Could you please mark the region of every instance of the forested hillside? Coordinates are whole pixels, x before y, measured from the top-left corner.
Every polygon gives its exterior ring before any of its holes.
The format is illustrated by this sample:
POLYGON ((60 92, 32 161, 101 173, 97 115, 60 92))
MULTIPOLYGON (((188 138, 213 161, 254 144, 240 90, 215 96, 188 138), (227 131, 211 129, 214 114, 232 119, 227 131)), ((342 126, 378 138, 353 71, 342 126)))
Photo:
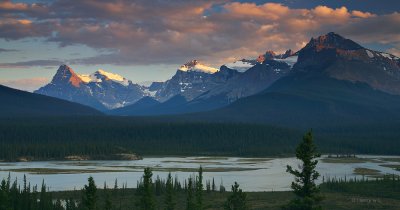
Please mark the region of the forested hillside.
MULTIPOLYGON (((266 125, 225 123, 165 122, 160 118, 102 117, 66 117, 58 118, 0 119, 0 160, 16 160, 20 157, 28 157, 32 159, 63 159, 67 156, 74 155, 88 155, 98 159, 107 159, 111 155, 121 153, 136 153, 140 155, 209 155, 264 156, 292 154, 296 144, 296 140, 300 138, 305 130, 300 130, 266 125)), ((316 143, 324 153, 400 154, 400 143, 397 138, 400 134, 398 130, 398 124, 378 125, 367 124, 355 126, 320 128, 314 130, 316 135, 316 143)))

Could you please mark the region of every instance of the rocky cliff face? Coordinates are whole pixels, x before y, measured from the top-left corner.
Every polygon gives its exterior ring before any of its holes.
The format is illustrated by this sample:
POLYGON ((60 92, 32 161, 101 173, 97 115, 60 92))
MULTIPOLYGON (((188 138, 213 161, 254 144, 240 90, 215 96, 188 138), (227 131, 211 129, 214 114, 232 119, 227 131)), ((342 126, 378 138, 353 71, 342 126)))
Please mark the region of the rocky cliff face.
POLYGON ((177 95, 181 95, 185 97, 187 101, 193 100, 195 98, 225 83, 239 74, 236 70, 221 68, 221 70, 215 70, 214 68, 206 66, 195 60, 182 66, 171 79, 164 82, 162 86, 160 86, 155 96, 159 101, 165 101, 177 95))
POLYGON ((119 75, 114 74, 101 70, 97 71, 90 75, 82 75, 76 74, 69 66, 61 65, 50 83, 34 92, 40 94, 59 98, 87 105, 95 108, 99 110, 103 110, 116 108, 131 104, 146 96, 145 88, 139 85, 135 84, 119 75))
POLYGON ((304 48, 299 51, 298 60, 294 69, 297 72, 314 73, 325 74, 337 79, 365 83, 376 89, 395 94, 400 94, 400 58, 389 54, 367 49, 361 46, 352 40, 346 39, 339 35, 332 32, 317 38, 312 38, 308 44, 304 48))

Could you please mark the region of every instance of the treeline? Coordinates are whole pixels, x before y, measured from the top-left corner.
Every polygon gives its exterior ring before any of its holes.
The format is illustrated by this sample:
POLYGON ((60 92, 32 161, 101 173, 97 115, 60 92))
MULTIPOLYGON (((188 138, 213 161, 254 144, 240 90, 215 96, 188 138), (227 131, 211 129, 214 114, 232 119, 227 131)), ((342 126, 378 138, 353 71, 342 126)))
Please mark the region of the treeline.
MULTIPOLYGON (((88 177, 88 184, 84 186, 82 190, 76 191, 66 197, 62 198, 62 196, 56 198, 53 193, 46 190, 46 186, 43 182, 39 192, 37 186, 31 187, 24 176, 22 185, 16 180, 11 183, 11 178, 3 179, 0 185, 0 210, 94 210, 133 209, 154 210, 159 209, 172 210, 176 209, 197 210, 205 209, 205 204, 203 194, 218 193, 224 193, 226 188, 221 184, 218 192, 215 184, 207 181, 206 191, 203 184, 203 174, 201 166, 197 175, 191 176, 181 184, 177 179, 173 180, 170 172, 165 180, 159 178, 153 181, 151 168, 145 168, 144 173, 135 190, 128 190, 124 185, 122 189, 118 189, 117 180, 113 189, 108 189, 105 182, 103 189, 99 189, 92 177, 88 177), (134 194, 135 200, 130 205, 122 207, 120 198, 126 196, 133 196, 129 194, 134 194), (177 197, 186 197, 184 202, 177 197)), ((224 204, 224 209, 229 210, 247 210, 248 206, 246 193, 242 191, 236 182, 232 187, 232 192, 227 198, 224 204)))
MULTIPOLYGON (((71 155, 86 155, 94 159, 106 159, 111 155, 119 153, 137 153, 141 155, 215 155, 238 156, 273 156, 293 154, 297 139, 302 136, 303 131, 287 128, 256 124, 188 122, 178 121, 172 122, 155 118, 109 117, 81 117, 71 118, 38 118, 0 119, 0 160, 12 161, 22 157, 38 160, 61 159, 71 155)), ((398 139, 400 132, 397 124, 391 125, 372 125, 348 126, 313 129, 318 140, 316 143, 322 153, 365 154, 383 154, 400 155, 400 143, 398 139)))
POLYGON ((296 143, 296 138, 302 136, 300 132, 290 129, 262 125, 211 123, 193 123, 177 122, 173 123, 153 121, 138 120, 133 118, 100 117, 94 118, 51 118, 0 120, 0 160, 15 160, 20 157, 32 157, 36 159, 62 159, 66 156, 75 155, 105 156, 117 153, 137 153, 141 155, 236 155, 240 156, 249 155, 273 155, 288 154, 292 152, 296 143))
POLYGON ((29 183, 27 183, 26 176, 24 177, 22 185, 16 180, 12 182, 10 175, 8 178, 1 181, 0 188, 0 209, 3 210, 65 210, 60 199, 56 199, 54 200, 51 193, 47 191, 46 186, 43 181, 40 191, 38 191, 38 187, 36 186, 31 187, 29 183))
POLYGON ((344 193, 348 193, 357 194, 361 196, 378 197, 397 199, 400 198, 400 176, 392 174, 393 175, 384 175, 383 177, 375 178, 367 177, 363 176, 358 178, 357 177, 351 178, 326 178, 320 186, 326 191, 330 191, 344 193))

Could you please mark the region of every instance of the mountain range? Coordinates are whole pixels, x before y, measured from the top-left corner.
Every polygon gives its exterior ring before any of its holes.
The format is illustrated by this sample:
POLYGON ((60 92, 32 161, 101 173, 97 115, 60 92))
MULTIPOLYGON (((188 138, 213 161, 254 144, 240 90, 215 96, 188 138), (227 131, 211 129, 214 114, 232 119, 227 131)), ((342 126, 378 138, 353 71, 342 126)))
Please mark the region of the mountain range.
POLYGON ((80 103, 103 111, 109 109, 117 108, 131 104, 137 101, 141 98, 148 95, 145 91, 144 87, 133 83, 130 81, 119 75, 107 72, 101 69, 89 75, 81 75, 76 73, 73 69, 66 65, 61 65, 57 71, 51 82, 45 86, 34 92, 40 94, 67 100, 70 101, 80 103))
POLYGON ((400 59, 392 55, 367 49, 352 41, 334 33, 329 33, 323 36, 313 39, 302 49, 298 53, 298 60, 289 74, 276 81, 269 87, 257 94, 239 100, 226 107, 206 113, 190 115, 191 118, 224 121, 237 121, 256 122, 295 127, 307 127, 330 126, 350 124, 399 122, 400 118, 400 94, 398 90, 400 83, 398 75, 400 71, 400 59))
POLYGON ((88 75, 80 75, 66 65, 61 65, 50 83, 34 92, 86 105, 111 115, 138 116, 183 114, 177 118, 218 121, 237 121, 256 122, 289 125, 300 125, 333 124, 337 122, 362 122, 400 119, 400 59, 393 55, 368 49, 351 40, 332 32, 312 39, 303 48, 296 52, 289 50, 282 54, 277 54, 270 50, 253 59, 243 59, 223 65, 218 69, 208 66, 197 60, 192 60, 180 66, 171 78, 164 82, 154 82, 148 86, 139 85, 119 75, 100 70, 88 75))

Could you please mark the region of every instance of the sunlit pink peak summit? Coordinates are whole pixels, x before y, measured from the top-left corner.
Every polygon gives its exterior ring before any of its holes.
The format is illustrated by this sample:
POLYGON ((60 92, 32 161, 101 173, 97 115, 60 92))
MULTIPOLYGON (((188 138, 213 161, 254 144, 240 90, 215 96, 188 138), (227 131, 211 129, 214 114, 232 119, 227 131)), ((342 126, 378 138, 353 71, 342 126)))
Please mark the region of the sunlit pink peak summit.
POLYGON ((217 68, 211 67, 203 64, 197 60, 192 60, 182 65, 178 70, 183 71, 195 71, 199 72, 210 73, 210 74, 215 73, 219 71, 217 68))

